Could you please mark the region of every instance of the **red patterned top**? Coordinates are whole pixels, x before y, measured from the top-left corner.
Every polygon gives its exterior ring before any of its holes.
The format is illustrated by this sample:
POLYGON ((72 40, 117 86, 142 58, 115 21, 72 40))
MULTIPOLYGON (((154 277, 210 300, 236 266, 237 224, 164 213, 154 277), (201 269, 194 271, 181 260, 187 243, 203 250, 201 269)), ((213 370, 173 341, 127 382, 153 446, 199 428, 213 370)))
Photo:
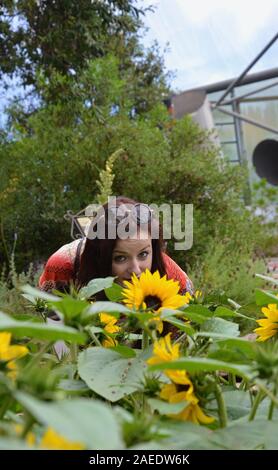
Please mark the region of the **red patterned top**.
MULTIPOLYGON (((76 270, 76 264, 77 252, 80 240, 76 240, 63 246, 48 259, 43 272, 39 280, 39 287, 45 291, 52 291, 53 289, 62 290, 68 286, 70 282, 75 280, 76 270)), ((180 293, 185 294, 186 292, 193 293, 193 284, 187 275, 167 254, 163 254, 163 256, 166 272, 168 279, 172 279, 179 282, 180 286, 180 293)))

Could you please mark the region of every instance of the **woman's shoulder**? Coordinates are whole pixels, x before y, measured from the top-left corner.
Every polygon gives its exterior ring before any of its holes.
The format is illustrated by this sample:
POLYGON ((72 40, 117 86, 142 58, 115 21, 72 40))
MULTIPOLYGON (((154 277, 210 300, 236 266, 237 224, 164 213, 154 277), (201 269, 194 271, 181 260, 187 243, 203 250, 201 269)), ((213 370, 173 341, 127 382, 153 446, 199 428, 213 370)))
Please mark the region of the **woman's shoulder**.
POLYGON ((44 270, 39 280, 39 286, 45 290, 49 290, 55 288, 62 283, 68 283, 72 278, 74 274, 75 263, 76 255, 78 248, 82 242, 80 239, 64 245, 51 255, 47 261, 45 265, 44 270))
POLYGON ((74 263, 78 245, 82 241, 80 240, 74 240, 74 241, 64 245, 61 247, 55 252, 50 256, 46 264, 47 265, 51 265, 64 263, 70 265, 74 263))
POLYGON ((188 292, 193 295, 194 289, 193 284, 192 282, 186 273, 182 270, 178 264, 165 253, 164 252, 163 257, 163 258, 165 266, 166 274, 169 279, 172 279, 179 282, 180 286, 180 292, 183 294, 187 292, 188 292))

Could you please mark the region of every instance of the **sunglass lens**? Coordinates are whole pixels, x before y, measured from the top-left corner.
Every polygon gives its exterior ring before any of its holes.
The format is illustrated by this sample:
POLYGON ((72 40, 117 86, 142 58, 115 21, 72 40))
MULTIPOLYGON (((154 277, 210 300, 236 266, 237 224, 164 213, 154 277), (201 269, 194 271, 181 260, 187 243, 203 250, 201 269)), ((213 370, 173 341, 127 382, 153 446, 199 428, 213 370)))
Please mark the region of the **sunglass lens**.
POLYGON ((151 219, 151 212, 150 208, 146 205, 142 204, 136 204, 134 207, 135 212, 137 221, 140 223, 148 223, 151 219))

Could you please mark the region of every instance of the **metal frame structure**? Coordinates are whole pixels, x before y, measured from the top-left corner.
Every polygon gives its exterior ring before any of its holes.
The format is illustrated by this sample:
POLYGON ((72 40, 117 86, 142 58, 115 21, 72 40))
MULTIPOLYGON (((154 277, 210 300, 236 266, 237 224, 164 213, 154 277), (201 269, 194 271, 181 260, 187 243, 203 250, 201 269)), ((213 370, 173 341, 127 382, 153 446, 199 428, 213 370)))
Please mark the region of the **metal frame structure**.
MULTIPOLYGON (((233 94, 235 87, 243 84, 243 80, 246 76, 249 71, 275 42, 278 38, 278 32, 275 35, 263 49, 245 69, 239 76, 239 77, 233 80, 218 100, 217 102, 212 104, 212 108, 216 109, 225 114, 232 116, 235 120, 235 127, 237 119, 242 120, 256 126, 269 131, 278 135, 278 129, 273 128, 262 123, 245 116, 240 113, 239 103, 249 96, 255 95, 257 93, 275 86, 278 84, 278 82, 269 85, 258 89, 241 96, 237 97, 233 94), (220 106, 222 103, 222 106, 232 104, 233 107, 233 111, 229 111, 220 106), (230 93, 232 94, 232 98, 229 100, 223 102, 224 98, 230 93)), ((278 99, 278 96, 273 98, 278 99)), ((260 101, 262 98, 260 96, 260 101)))

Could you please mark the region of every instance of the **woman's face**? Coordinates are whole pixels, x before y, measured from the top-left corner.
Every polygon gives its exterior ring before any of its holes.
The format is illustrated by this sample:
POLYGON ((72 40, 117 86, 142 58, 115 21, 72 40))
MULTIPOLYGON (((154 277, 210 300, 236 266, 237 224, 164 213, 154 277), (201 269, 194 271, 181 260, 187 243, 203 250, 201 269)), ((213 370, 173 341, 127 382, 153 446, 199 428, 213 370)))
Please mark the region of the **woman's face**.
POLYGON ((130 281, 133 272, 139 278, 142 273, 147 269, 151 270, 153 253, 152 248, 152 242, 149 234, 143 233, 140 238, 134 239, 128 239, 124 240, 118 239, 112 254, 112 276, 117 276, 117 282, 122 285, 124 280, 130 281))

